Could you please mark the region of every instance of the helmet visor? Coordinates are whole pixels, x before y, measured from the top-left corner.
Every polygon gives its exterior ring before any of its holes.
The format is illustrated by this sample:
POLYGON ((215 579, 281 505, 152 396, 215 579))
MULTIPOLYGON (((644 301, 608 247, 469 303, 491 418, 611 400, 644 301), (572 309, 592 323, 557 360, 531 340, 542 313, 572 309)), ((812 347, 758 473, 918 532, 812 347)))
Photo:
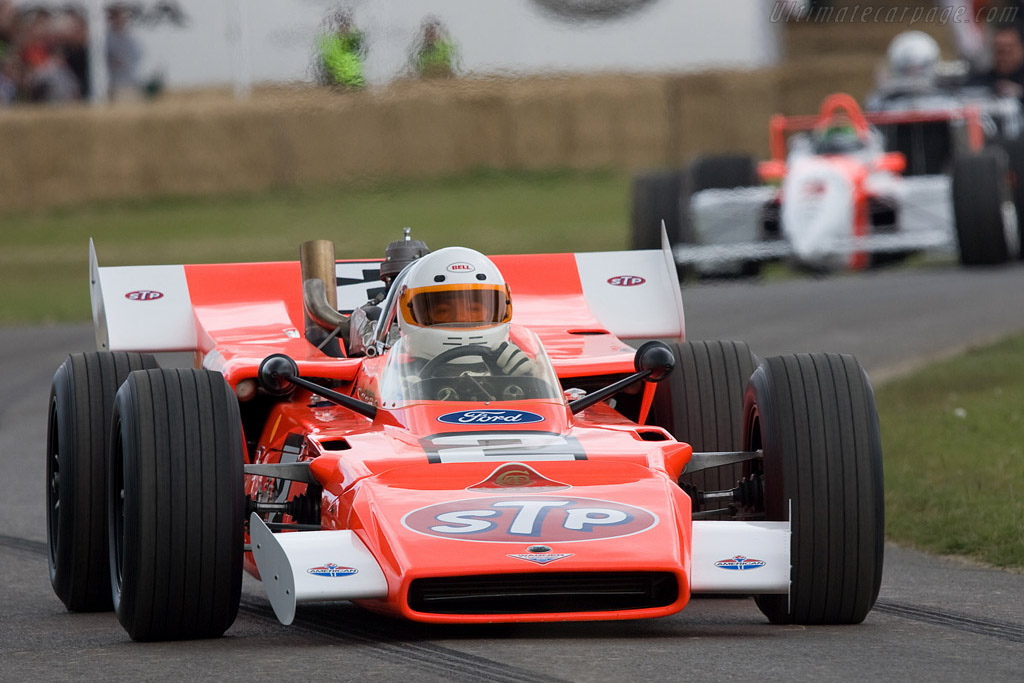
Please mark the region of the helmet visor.
POLYGON ((491 285, 443 285, 409 290, 403 294, 402 313, 408 322, 424 327, 482 327, 507 322, 512 315, 505 288, 491 285))

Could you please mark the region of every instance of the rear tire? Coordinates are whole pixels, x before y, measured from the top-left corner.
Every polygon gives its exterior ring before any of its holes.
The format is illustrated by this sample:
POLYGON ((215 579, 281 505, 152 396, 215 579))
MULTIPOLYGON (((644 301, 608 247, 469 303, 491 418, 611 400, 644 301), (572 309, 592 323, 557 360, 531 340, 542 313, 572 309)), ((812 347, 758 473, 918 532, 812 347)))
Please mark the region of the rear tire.
POLYGON ((680 171, 653 171, 634 176, 632 190, 632 230, 631 249, 661 249, 661 221, 665 222, 666 233, 671 244, 676 244, 680 238, 680 209, 681 175, 680 171))
POLYGON ((51 389, 48 416, 46 477, 47 481, 47 539, 50 580, 56 594, 70 611, 106 611, 112 608, 109 577, 106 523, 106 455, 109 443, 112 408, 117 389, 132 370, 158 367, 155 359, 151 354, 92 352, 71 354, 56 371, 51 389))
POLYGON ((110 578, 117 617, 134 641, 219 637, 235 621, 240 599, 244 530, 243 458, 245 453, 237 400, 221 374, 202 370, 154 370, 131 373, 115 397, 108 497, 108 525, 110 537, 110 578))
POLYGON ((765 503, 767 520, 791 520, 791 595, 761 595, 756 598, 757 605, 773 624, 849 624, 862 622, 878 596, 883 564, 884 520, 883 478, 879 429, 872 388, 866 375, 853 356, 820 353, 767 357, 753 374, 744 401, 744 450, 763 449, 765 503))
POLYGON ((991 148, 975 154, 959 157, 954 160, 952 187, 955 225, 961 265, 967 266, 1003 264, 1010 258, 1005 231, 1002 204, 1006 191, 1006 179, 1008 175, 1006 154, 1003 150, 991 148))
MULTIPOLYGON (((677 362, 668 379, 660 383, 656 391, 653 409, 655 421, 669 431, 676 439, 690 444, 695 452, 741 451, 743 398, 748 381, 756 365, 756 358, 745 343, 732 341, 696 341, 670 345, 677 362)), ((682 475, 679 482, 702 490, 731 490, 743 476, 743 462, 682 475)))

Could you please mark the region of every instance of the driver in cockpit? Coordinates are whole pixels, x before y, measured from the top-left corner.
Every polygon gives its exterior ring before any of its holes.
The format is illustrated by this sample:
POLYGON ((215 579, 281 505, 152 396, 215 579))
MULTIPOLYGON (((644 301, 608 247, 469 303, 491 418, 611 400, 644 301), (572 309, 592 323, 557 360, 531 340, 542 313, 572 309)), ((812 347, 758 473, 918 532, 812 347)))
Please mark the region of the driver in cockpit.
POLYGON ((429 375, 440 374, 452 376, 468 371, 507 376, 524 376, 534 373, 535 363, 509 337, 512 303, 509 289, 500 271, 486 256, 474 250, 462 247, 447 247, 424 256, 413 264, 401 285, 397 318, 405 353, 416 359, 422 359, 429 375))

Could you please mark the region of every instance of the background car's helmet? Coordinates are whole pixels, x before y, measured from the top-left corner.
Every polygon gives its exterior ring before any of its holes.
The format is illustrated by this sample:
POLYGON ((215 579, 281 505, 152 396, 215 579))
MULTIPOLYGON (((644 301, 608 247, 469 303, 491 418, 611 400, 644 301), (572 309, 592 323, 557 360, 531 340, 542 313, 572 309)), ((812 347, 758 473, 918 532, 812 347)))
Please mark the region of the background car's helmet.
POLYGON ((414 263, 403 280, 399 294, 398 324, 406 343, 406 350, 416 357, 431 358, 450 348, 473 344, 481 344, 491 347, 507 339, 512 310, 508 287, 500 271, 486 256, 474 250, 461 247, 448 247, 424 256, 414 263))
POLYGON ((847 154, 856 152, 865 148, 866 143, 858 134, 852 125, 846 124, 835 124, 816 131, 815 138, 815 152, 819 154, 847 154))
POLYGON ((890 44, 887 53, 887 62, 889 77, 895 84, 907 86, 928 87, 935 83, 937 68, 941 54, 939 44, 929 35, 920 31, 909 31, 897 35, 890 44))

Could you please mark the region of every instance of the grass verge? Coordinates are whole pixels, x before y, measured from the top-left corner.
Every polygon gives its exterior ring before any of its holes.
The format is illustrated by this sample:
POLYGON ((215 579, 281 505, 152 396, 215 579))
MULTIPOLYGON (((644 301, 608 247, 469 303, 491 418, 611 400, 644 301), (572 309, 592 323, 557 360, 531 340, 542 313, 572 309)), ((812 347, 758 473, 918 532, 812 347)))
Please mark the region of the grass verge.
POLYGON ((935 553, 968 556, 994 566, 1024 570, 1024 335, 927 367, 910 376, 886 383, 876 393, 882 433, 885 468, 887 538, 935 553))
POLYGON ((87 281, 89 237, 94 238, 101 265, 297 260, 299 243, 311 239, 333 239, 338 257, 381 257, 388 242, 401 237, 401 227, 412 226, 414 236, 434 248, 459 244, 490 253, 537 253, 625 249, 628 237, 629 176, 613 172, 479 172, 453 178, 227 196, 115 202, 0 217, 0 324, 87 320, 90 315, 87 281))

